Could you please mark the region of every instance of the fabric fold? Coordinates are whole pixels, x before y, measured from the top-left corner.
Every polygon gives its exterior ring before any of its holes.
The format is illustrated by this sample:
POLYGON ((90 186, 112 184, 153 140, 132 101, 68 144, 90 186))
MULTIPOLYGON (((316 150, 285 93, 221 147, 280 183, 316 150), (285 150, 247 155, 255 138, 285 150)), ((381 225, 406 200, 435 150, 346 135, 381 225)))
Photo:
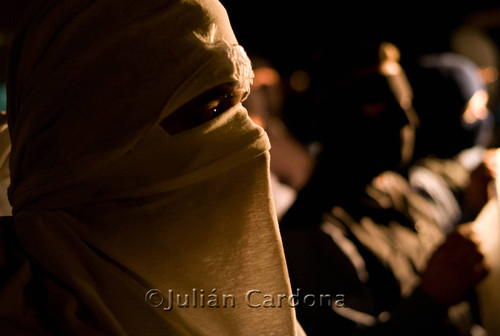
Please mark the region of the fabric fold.
POLYGON ((40 2, 26 19, 14 43, 9 83, 9 127, 12 145, 10 160, 11 182, 9 193, 18 238, 26 253, 29 268, 22 279, 37 291, 29 292, 19 289, 19 301, 33 304, 24 311, 35 311, 39 322, 48 330, 62 334, 105 335, 294 335, 300 332, 292 305, 279 303, 270 309, 263 306, 264 295, 290 297, 291 290, 270 189, 269 164, 269 141, 265 132, 251 121, 241 104, 237 104, 212 120, 177 134, 169 134, 160 124, 168 116, 209 90, 228 83, 244 89, 252 82, 251 62, 234 36, 225 10, 217 0, 86 1, 54 0, 40 2), (211 293, 218 299, 218 304, 208 304, 211 293), (251 293, 254 305, 248 304, 251 293))

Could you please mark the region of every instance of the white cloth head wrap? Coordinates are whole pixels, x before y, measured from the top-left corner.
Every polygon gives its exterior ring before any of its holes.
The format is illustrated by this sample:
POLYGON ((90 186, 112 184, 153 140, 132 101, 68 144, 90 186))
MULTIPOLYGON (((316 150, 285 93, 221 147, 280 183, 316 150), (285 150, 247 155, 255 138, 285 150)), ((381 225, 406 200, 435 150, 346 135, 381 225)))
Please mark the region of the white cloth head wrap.
POLYGON ((250 308, 244 296, 251 290, 261 290, 260 301, 264 294, 291 294, 269 186, 269 142, 263 130, 251 122, 240 103, 209 122, 172 136, 158 125, 164 118, 200 94, 223 83, 238 82, 244 89, 250 85, 252 73, 249 61, 233 34, 224 8, 215 0, 176 0, 114 1, 49 0, 41 2, 27 18, 13 49, 18 58, 11 69, 8 115, 12 141, 10 197, 19 238, 31 260, 43 269, 40 284, 46 298, 43 304, 50 321, 64 332, 88 335, 99 331, 109 335, 121 334, 252 335, 294 335, 296 331, 295 311, 285 304, 280 308, 250 308), (205 301, 214 288, 220 300, 224 294, 234 296, 234 307, 194 307, 165 309, 169 289, 180 295, 205 292, 205 301), (155 308, 144 298, 149 289, 160 289, 165 296, 163 305, 155 308))

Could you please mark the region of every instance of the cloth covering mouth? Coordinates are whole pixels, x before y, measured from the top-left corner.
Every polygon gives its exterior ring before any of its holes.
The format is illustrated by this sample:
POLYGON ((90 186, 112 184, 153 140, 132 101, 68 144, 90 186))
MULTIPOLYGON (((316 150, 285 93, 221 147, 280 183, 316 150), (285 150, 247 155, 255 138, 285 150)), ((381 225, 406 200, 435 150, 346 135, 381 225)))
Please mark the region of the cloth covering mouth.
POLYGON ((150 196, 184 187, 214 176, 260 155, 269 150, 270 146, 268 138, 264 131, 250 120, 244 108, 239 104, 220 116, 204 124, 174 136, 168 135, 160 126, 156 126, 145 136, 141 138, 131 151, 107 165, 83 171, 81 166, 71 164, 61 168, 58 172, 51 171, 46 175, 42 174, 26 179, 16 191, 16 209, 60 209, 91 202, 116 200, 150 196))
POLYGON ((22 22, 12 48, 12 60, 9 68, 8 113, 12 150, 10 158, 11 184, 9 194, 14 210, 15 233, 27 259, 7 284, 9 291, 0 291, 0 311, 3 317, 23 324, 31 323, 58 334, 91 335, 245 335, 266 334, 295 335, 301 332, 293 308, 286 305, 278 309, 252 308, 245 304, 245 294, 256 288, 267 295, 292 295, 269 184, 269 143, 265 132, 251 121, 240 103, 211 121, 175 135, 169 135, 159 123, 179 108, 206 91, 226 83, 237 83, 245 89, 252 77, 250 63, 234 35, 224 8, 216 0, 95 0, 47 0, 35 2, 22 22), (195 289, 235 295, 235 306, 226 308, 176 307, 169 311, 149 305, 144 296, 152 289, 183 294, 195 289))

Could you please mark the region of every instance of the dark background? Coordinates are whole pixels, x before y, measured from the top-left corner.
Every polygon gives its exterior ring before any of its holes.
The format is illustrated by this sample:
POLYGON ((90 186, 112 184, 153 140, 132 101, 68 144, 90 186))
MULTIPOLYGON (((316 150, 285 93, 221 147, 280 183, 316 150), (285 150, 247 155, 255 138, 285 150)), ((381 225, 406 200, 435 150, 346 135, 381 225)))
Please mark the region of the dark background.
MULTIPOLYGON (((397 4, 385 4, 379 1, 369 3, 310 0, 299 2, 276 0, 220 0, 228 12, 234 31, 240 42, 249 52, 259 54, 273 61, 280 71, 285 73, 297 68, 310 61, 314 54, 323 47, 344 41, 357 41, 361 43, 374 37, 383 37, 399 46, 407 58, 425 52, 446 49, 448 35, 457 26, 468 21, 485 28, 499 41, 500 17, 500 4, 486 1, 471 1, 451 6, 446 4, 402 1, 397 4)), ((0 0, 0 63, 5 64, 8 42, 22 12, 31 0, 0 0)), ((4 68, 1 69, 0 78, 4 77, 4 68)))
POLYGON ((8 51, 8 47, 13 35, 16 26, 25 8, 30 2, 30 0, 0 0, 0 65, 2 65, 0 69, 0 81, 5 80, 5 70, 7 59, 8 51))
MULTIPOLYGON (((370 3, 309 0, 300 2, 276 0, 220 0, 228 12, 233 29, 239 41, 251 56, 256 55, 262 56, 272 62, 284 80, 286 94, 285 119, 294 132, 300 137, 301 119, 309 103, 308 98, 288 88, 290 76, 298 70, 302 70, 311 75, 313 85, 320 87, 328 84, 329 76, 335 76, 336 72, 342 70, 344 60, 356 59, 357 51, 353 46, 362 46, 370 41, 383 39, 392 42, 401 49, 402 64, 410 63, 420 54, 449 50, 449 35, 454 29, 463 24, 471 24, 485 30, 500 46, 500 5, 484 1, 473 1, 451 6, 436 2, 430 3, 401 1, 397 4, 385 4, 379 1, 370 3), (324 71, 325 65, 331 69, 328 73, 324 71), (317 80, 319 72, 321 80, 317 80)), ((5 79, 8 48, 18 21, 23 11, 31 0, 0 0, 0 66, 0 86, 5 79)))
MULTIPOLYGON (((300 2, 274 1, 265 0, 239 1, 221 0, 226 8, 239 43, 243 45, 250 56, 259 55, 269 60, 279 72, 285 85, 285 105, 282 113, 285 122, 294 135, 302 142, 308 143, 313 135, 315 125, 308 125, 318 91, 327 86, 349 66, 349 62, 355 64, 363 50, 363 46, 376 41, 385 40, 393 43, 400 49, 402 66, 408 69, 420 55, 437 52, 450 51, 450 34, 461 25, 471 25, 480 29, 487 34, 500 46, 500 5, 484 1, 464 2, 450 6, 437 1, 431 3, 402 1, 397 4, 385 4, 379 1, 370 3, 309 0, 300 2), (311 87, 304 92, 297 92, 290 88, 291 76, 299 69, 310 75, 311 87)), ((493 112, 499 122, 500 118, 500 110, 493 112)))
POLYGON ((356 42, 362 43, 377 38, 382 38, 392 42, 402 49, 402 54, 409 57, 428 52, 444 50, 448 48, 449 35, 457 26, 469 22, 488 30, 497 37, 500 26, 500 5, 483 1, 465 2, 459 5, 447 6, 436 1, 431 6, 421 2, 402 1, 398 4, 385 5, 381 2, 362 3, 356 2, 342 2, 311 0, 300 2, 260 0, 247 1, 221 0, 228 12, 234 31, 240 42, 250 53, 258 53, 272 60, 282 71, 287 71, 308 61, 313 53, 329 45, 356 42))

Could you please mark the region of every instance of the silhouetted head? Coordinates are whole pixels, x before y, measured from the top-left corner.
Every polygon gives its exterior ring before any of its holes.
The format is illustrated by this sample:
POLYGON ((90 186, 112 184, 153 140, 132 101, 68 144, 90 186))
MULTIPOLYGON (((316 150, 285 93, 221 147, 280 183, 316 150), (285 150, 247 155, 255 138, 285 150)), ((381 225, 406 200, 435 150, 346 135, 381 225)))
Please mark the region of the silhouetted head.
POLYGON ((399 49, 391 43, 384 42, 361 49, 349 49, 345 63, 338 63, 339 70, 344 76, 322 93, 322 99, 313 111, 319 117, 316 124, 317 138, 323 145, 323 149, 318 158, 316 168, 309 182, 299 194, 296 202, 282 219, 282 227, 290 227, 317 224, 321 221, 323 212, 330 210, 333 205, 345 205, 359 202, 359 196, 364 190, 366 185, 382 171, 400 168, 411 160, 413 152, 414 130, 418 123, 418 119, 412 109, 412 91, 403 69, 399 63, 399 49))
POLYGON ((416 156, 421 157, 431 155, 445 158, 454 156, 462 150, 478 145, 486 146, 491 136, 491 114, 487 107, 488 97, 485 84, 479 75, 479 70, 476 64, 466 57, 458 54, 448 52, 444 53, 425 55, 418 60, 417 67, 410 79, 414 90, 414 105, 421 121, 421 126, 417 132, 416 145, 416 156))
POLYGON ((364 56, 366 61, 358 64, 351 64, 351 72, 328 91, 319 107, 322 121, 320 131, 324 149, 322 160, 327 165, 359 165, 356 170, 369 179, 386 169, 396 169, 409 162, 413 153, 413 138, 414 130, 418 123, 418 119, 413 111, 412 104, 412 89, 408 81, 404 70, 399 63, 400 54, 398 48, 389 42, 383 42, 369 50, 364 56))

